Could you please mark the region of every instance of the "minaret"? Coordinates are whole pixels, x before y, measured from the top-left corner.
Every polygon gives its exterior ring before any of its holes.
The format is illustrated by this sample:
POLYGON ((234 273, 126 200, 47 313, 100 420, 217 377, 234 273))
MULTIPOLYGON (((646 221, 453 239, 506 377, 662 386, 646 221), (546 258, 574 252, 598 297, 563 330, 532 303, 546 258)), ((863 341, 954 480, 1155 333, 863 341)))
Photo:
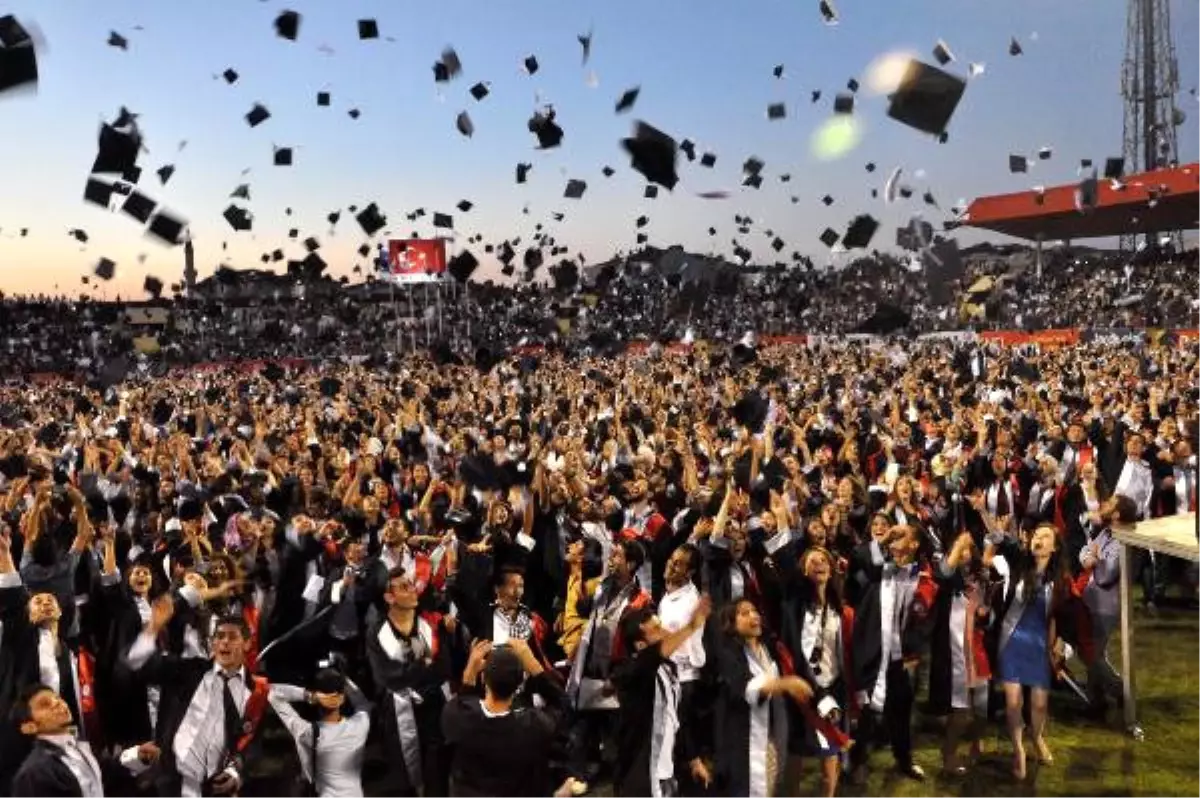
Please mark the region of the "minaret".
POLYGON ((185 263, 183 275, 186 295, 190 296, 194 294, 197 275, 194 259, 194 250, 192 242, 189 238, 184 246, 185 263))

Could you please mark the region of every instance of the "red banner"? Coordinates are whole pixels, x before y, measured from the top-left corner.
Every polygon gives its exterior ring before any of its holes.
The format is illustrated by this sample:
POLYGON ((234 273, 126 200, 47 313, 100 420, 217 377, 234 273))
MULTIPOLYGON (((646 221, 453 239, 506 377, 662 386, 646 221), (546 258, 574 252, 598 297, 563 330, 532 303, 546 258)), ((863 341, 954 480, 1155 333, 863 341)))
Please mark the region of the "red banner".
POLYGON ((446 269, 445 241, 441 239, 420 239, 398 240, 389 240, 388 255, 389 269, 393 279, 399 282, 416 282, 430 280, 443 273, 446 269))
POLYGON ((998 343, 1008 346, 1014 346, 1034 344, 1044 347, 1057 347, 1077 344, 1080 339, 1080 329, 1057 329, 1028 332, 1022 331, 986 331, 979 333, 979 337, 985 341, 998 343))

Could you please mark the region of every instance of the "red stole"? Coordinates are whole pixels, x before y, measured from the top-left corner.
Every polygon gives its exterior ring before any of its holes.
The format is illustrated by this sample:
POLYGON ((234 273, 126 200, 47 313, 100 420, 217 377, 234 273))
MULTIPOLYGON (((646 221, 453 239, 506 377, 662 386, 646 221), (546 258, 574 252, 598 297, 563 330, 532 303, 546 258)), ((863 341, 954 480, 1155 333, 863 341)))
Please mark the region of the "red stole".
POLYGON ((259 650, 259 609, 252 602, 247 601, 243 607, 242 616, 250 632, 250 638, 245 657, 245 663, 248 671, 254 671, 259 650))
MULTIPOLYGON (((831 745, 842 751, 848 750, 854 744, 849 735, 836 724, 818 714, 809 700, 797 705, 805 721, 813 730, 821 733, 831 745)), ((781 642, 777 641, 775 647, 775 653, 778 660, 781 676, 796 676, 794 661, 790 652, 781 642)))
POLYGON ((246 704, 243 719, 242 733, 236 743, 234 753, 242 755, 252 742, 264 716, 268 705, 269 683, 265 677, 254 675, 249 677, 253 683, 253 687, 246 704))
POLYGON ((78 704, 87 739, 92 740, 101 740, 102 729, 97 711, 97 706, 94 689, 95 677, 95 660, 93 655, 81 645, 76 656, 77 674, 79 685, 78 704))

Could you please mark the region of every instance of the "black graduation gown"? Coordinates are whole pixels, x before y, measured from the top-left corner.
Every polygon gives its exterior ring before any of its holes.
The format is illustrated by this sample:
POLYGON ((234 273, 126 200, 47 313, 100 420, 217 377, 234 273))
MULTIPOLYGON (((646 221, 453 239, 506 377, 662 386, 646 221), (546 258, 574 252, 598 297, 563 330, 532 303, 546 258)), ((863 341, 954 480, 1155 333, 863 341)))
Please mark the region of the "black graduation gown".
POLYGON ((674 667, 673 663, 663 658, 660 646, 656 645, 640 650, 635 656, 626 658, 613 669, 612 680, 617 689, 620 703, 617 730, 617 754, 613 780, 615 794, 619 796, 649 796, 653 794, 651 783, 651 766, 652 741, 654 730, 657 677, 660 666, 674 667))
MULTIPOLYGON (((765 757, 765 752, 751 752, 752 736, 751 708, 745 698, 746 688, 753 677, 741 641, 726 638, 720 641, 718 655, 719 688, 717 693, 714 736, 716 759, 716 788, 719 794, 729 796, 750 796, 752 776, 749 764, 752 757, 765 757)), ((778 776, 782 776, 788 745, 786 739, 778 741, 778 776)), ((771 645, 764 641, 764 645, 782 675, 782 671, 771 645)), ((776 720, 775 710, 778 705, 772 704, 772 721, 776 720)), ((786 725, 786 713, 778 722, 786 725)), ((764 698, 759 701, 774 701, 764 698)))
MULTIPOLYGON (((11 795, 16 796, 44 796, 70 798, 83 798, 80 784, 64 760, 60 750, 53 743, 35 740, 27 756, 13 779, 11 795)), ((122 779, 124 770, 115 762, 96 757, 101 772, 100 776, 106 791, 110 789, 109 785, 122 779)))

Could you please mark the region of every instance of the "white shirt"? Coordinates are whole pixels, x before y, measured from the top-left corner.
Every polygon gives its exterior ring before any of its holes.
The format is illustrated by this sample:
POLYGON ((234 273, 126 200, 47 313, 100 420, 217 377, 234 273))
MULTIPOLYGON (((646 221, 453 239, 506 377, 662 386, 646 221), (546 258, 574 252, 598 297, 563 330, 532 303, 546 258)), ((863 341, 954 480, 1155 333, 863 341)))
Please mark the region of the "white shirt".
POLYGON ((39 739, 56 747, 61 751, 63 764, 69 769, 79 785, 81 795, 104 797, 101 770, 87 742, 78 740, 74 734, 61 734, 59 735, 41 735, 39 739))
MULTIPOLYGON (((663 627, 671 632, 679 631, 689 623, 700 600, 699 592, 693 583, 689 582, 676 590, 669 591, 662 597, 659 607, 659 616, 663 627)), ((688 640, 673 653, 670 659, 675 663, 680 683, 694 681, 699 677, 699 673, 706 663, 706 654, 703 643, 703 630, 696 630, 688 640)))
MULTIPOLYGON (((356 798, 363 795, 361 776, 366 738, 370 730, 370 717, 366 711, 358 711, 336 723, 320 722, 317 746, 317 772, 315 782, 319 795, 337 798, 356 798)), ((269 700, 274 711, 294 738, 303 774, 312 782, 312 738, 313 724, 301 717, 290 704, 305 699, 305 689, 288 685, 271 685, 269 700)))
POLYGON ((1118 478, 1114 493, 1132 499, 1137 506, 1142 518, 1150 518, 1150 504, 1153 491, 1153 478, 1149 467, 1145 462, 1127 459, 1118 478))

